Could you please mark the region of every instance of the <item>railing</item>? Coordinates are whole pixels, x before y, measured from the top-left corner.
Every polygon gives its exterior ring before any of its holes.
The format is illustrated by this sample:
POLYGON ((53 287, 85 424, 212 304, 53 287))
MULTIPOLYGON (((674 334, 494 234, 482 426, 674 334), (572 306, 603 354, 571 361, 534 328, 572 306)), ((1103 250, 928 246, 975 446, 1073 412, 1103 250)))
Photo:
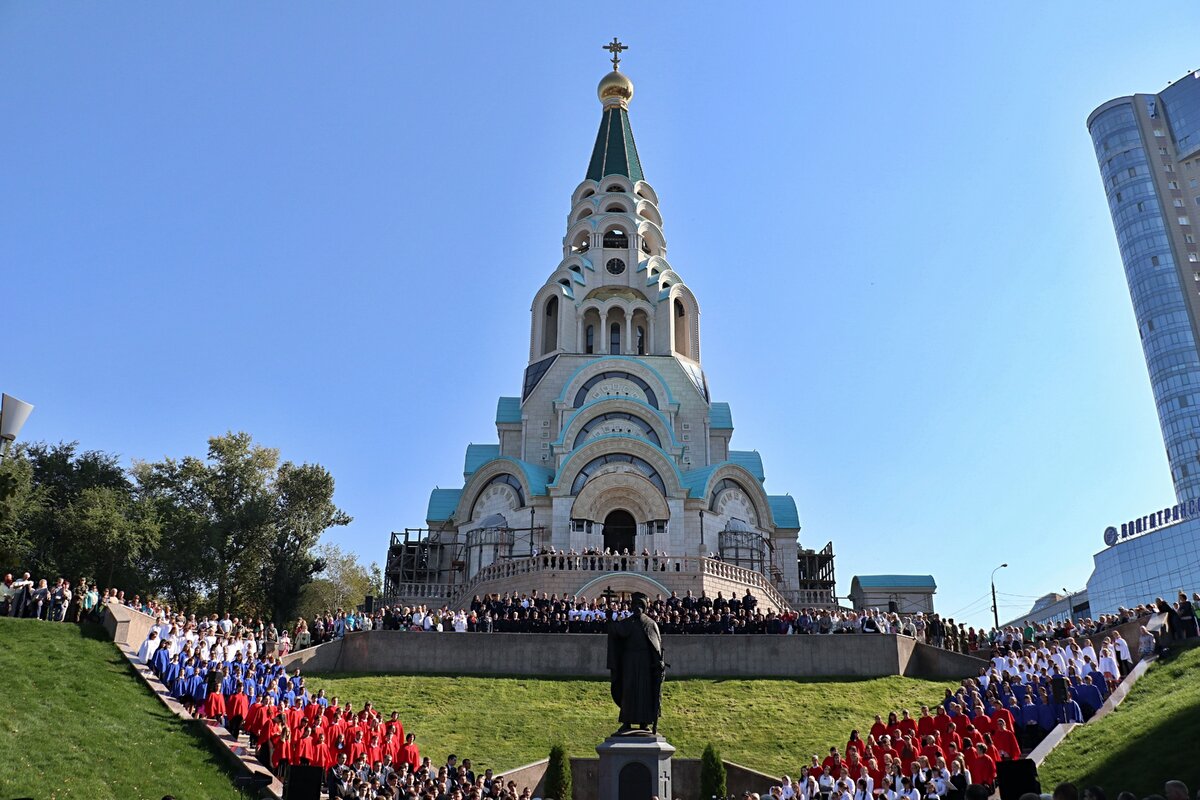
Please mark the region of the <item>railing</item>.
POLYGON ((421 599, 447 601, 455 594, 455 585, 444 583, 405 582, 394 585, 395 593, 380 597, 377 602, 381 605, 396 605, 401 600, 421 599))
POLYGON ((797 590, 781 590, 781 593, 793 609, 812 607, 836 607, 836 602, 833 590, 819 590, 799 589, 797 590))
POLYGON ((658 575, 674 574, 703 575, 729 580, 747 586, 768 605, 782 611, 790 607, 786 599, 762 573, 713 559, 693 556, 681 557, 586 555, 556 553, 497 562, 483 568, 466 583, 452 593, 451 604, 456 605, 473 596, 482 584, 497 580, 515 578, 539 573, 573 571, 588 573, 626 572, 635 574, 658 575))

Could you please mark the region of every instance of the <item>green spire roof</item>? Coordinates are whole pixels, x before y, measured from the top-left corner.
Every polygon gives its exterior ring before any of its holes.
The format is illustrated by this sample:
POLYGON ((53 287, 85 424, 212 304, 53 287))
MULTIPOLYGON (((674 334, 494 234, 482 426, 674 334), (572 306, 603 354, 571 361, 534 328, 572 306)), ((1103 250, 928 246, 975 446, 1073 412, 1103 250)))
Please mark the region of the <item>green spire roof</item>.
POLYGON ((643 174, 627 112, 624 108, 611 107, 604 110, 599 130, 586 177, 591 180, 599 181, 610 175, 622 175, 634 182, 644 180, 643 174))

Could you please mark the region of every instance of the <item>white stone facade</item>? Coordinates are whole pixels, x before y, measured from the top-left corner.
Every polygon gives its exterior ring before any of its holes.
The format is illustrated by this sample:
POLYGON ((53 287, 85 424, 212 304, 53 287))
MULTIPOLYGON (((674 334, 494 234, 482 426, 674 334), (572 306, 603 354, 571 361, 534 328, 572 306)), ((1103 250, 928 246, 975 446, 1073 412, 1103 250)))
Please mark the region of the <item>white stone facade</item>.
POLYGON ((535 551, 642 550, 688 557, 714 555, 764 574, 784 595, 797 589, 798 513, 790 495, 767 495, 758 452, 730 450, 733 427, 728 405, 712 402, 701 364, 701 316, 699 302, 669 261, 657 192, 643 179, 626 112, 633 85, 610 74, 601 85, 604 116, 587 178, 574 190, 566 221, 562 258, 532 298, 528 361, 520 396, 499 399, 496 443, 468 448, 462 490, 434 490, 427 519, 431 540, 470 549, 462 567, 465 580, 494 561, 535 551))

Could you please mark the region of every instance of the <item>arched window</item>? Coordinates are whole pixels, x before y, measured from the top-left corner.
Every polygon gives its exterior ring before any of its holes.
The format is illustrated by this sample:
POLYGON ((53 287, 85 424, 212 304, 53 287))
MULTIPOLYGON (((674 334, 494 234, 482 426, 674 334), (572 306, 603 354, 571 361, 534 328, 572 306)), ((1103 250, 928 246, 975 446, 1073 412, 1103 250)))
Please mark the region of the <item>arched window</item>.
POLYGON ((585 337, 585 354, 594 354, 594 326, 589 324, 586 328, 585 337))
POLYGON ((633 433, 635 429, 641 431, 641 435, 657 446, 661 446, 660 438, 657 433, 649 423, 635 415, 623 412, 612 412, 595 417, 583 426, 574 441, 573 449, 579 448, 591 435, 593 430, 613 427, 620 428, 627 425, 625 432, 633 433))
POLYGON ((577 495, 592 475, 608 464, 629 464, 648 479, 661 492, 665 495, 666 491, 665 484, 657 470, 648 462, 641 458, 623 453, 615 453, 593 459, 581 469, 572 484, 571 495, 577 495))
POLYGON ((652 254, 652 250, 648 240, 644 236, 641 241, 641 246, 640 248, 642 252, 648 254, 652 254))
POLYGON ((607 213, 623 213, 627 210, 624 207, 618 204, 612 204, 605 209, 607 213))
POLYGON ((577 235, 571 245, 570 250, 573 253, 584 253, 588 251, 590 244, 590 233, 584 230, 577 235))
POLYGON ((579 214, 575 220, 578 221, 586 218, 592 216, 593 210, 589 207, 583 209, 579 214))
POLYGON ((612 323, 610 327, 610 354, 618 356, 621 352, 621 325, 618 323, 612 323))
POLYGON ((592 189, 587 189, 581 197, 581 199, 587 198, 593 196, 596 192, 592 189))
POLYGON ((543 321, 543 343, 542 354, 552 353, 557 347, 559 302, 557 297, 550 297, 545 304, 545 313, 543 321))
POLYGON ((629 235, 621 228, 617 227, 609 230, 603 235, 603 247, 617 249, 627 249, 629 246, 629 235))
POLYGON ((675 314, 674 321, 674 350, 682 356, 690 358, 690 341, 691 337, 690 326, 685 307, 681 300, 677 298, 674 301, 674 310, 675 314))
POLYGON ((639 325, 636 329, 636 351, 638 355, 646 355, 645 344, 645 328, 639 325))
POLYGON ((606 192, 611 193, 624 193, 625 189, 619 185, 614 184, 609 186, 606 190, 606 192))

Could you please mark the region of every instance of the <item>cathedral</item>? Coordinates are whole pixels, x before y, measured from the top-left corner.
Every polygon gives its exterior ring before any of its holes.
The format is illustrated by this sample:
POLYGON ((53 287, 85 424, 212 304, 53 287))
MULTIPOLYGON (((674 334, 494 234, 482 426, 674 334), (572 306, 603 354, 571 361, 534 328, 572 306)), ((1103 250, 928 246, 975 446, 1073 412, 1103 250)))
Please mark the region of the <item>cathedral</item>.
POLYGON ((572 191, 561 259, 532 298, 528 360, 518 395, 497 398, 495 443, 467 446, 461 488, 432 490, 425 527, 393 534, 387 562, 385 594, 391 602, 468 603, 473 596, 494 592, 548 592, 592 597, 604 591, 643 591, 650 595, 752 592, 764 608, 833 604, 832 550, 798 551, 799 515, 792 495, 768 493, 759 451, 733 449, 733 417, 729 404, 713 400, 702 365, 700 304, 670 260, 658 195, 644 175, 628 114, 635 87, 619 68, 621 43, 608 44, 614 66, 598 84, 601 119, 584 180, 572 191))

